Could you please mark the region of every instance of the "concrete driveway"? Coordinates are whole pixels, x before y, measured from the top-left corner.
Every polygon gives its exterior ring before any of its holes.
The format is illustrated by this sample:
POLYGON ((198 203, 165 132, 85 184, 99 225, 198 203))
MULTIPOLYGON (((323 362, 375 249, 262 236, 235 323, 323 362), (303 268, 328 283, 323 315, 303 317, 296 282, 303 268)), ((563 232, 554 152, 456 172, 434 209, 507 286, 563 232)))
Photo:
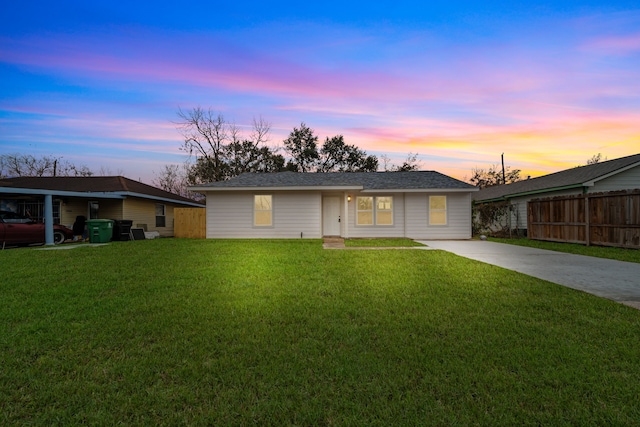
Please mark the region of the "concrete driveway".
POLYGON ((443 250, 468 258, 498 266, 606 298, 640 309, 640 264, 585 256, 485 241, 420 241, 431 248, 443 250))

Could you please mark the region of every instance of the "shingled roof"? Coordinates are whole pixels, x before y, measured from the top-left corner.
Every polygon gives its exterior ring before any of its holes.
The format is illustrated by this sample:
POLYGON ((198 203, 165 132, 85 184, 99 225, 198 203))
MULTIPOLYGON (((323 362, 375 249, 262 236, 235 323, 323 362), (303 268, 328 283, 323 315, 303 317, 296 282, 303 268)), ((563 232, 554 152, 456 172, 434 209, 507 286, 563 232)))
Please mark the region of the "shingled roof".
POLYGON ((286 172, 272 173, 246 173, 227 181, 215 182, 192 187, 192 191, 209 191, 239 189, 264 189, 268 188, 289 189, 293 190, 303 188, 326 188, 330 187, 369 190, 402 190, 438 189, 449 190, 453 189, 475 191, 475 187, 469 184, 434 171, 412 171, 408 172, 351 172, 307 173, 286 172))
POLYGON ((522 196, 539 193, 581 187, 608 176, 635 166, 640 166, 640 154, 637 154, 608 161, 601 162, 591 165, 577 167, 546 175, 517 182, 510 184, 494 186, 483 189, 472 196, 475 201, 488 201, 499 200, 504 198, 522 196))
POLYGON ((0 179, 0 187, 6 188, 25 189, 36 189, 71 192, 86 193, 117 193, 133 195, 148 196, 155 198, 171 200, 181 203, 193 204, 198 203, 191 199, 180 196, 146 184, 120 176, 93 176, 89 177, 27 177, 5 178, 0 179))

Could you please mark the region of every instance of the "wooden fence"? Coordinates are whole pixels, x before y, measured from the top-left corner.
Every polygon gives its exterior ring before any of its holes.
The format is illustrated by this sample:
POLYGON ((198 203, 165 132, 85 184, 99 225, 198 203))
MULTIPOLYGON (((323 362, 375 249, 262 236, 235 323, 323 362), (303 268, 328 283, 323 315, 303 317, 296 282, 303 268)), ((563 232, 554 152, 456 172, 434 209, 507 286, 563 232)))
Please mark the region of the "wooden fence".
POLYGON ((640 249, 640 190, 632 190, 557 197, 531 200, 528 204, 528 237, 535 240, 542 240, 562 242, 580 243, 588 245, 610 246, 640 249))
POLYGON ((206 208, 174 208, 174 236, 178 238, 206 238, 206 208))

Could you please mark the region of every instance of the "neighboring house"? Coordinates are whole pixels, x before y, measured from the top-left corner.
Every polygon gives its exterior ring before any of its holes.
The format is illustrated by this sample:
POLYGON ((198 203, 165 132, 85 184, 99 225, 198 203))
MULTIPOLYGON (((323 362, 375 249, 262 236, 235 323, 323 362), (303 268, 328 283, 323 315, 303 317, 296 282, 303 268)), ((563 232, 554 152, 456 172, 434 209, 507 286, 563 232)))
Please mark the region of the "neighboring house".
POLYGON ((89 177, 24 177, 0 179, 0 209, 13 211, 31 216, 36 221, 46 222, 46 209, 47 199, 51 204, 52 223, 67 225, 70 229, 78 216, 84 216, 88 219, 102 219, 131 220, 133 227, 143 228, 147 231, 156 231, 163 237, 174 236, 173 213, 175 207, 205 207, 195 201, 121 176, 93 176, 89 177))
POLYGON ((246 173, 230 180, 191 187, 190 190, 206 194, 206 238, 320 238, 324 236, 340 236, 346 238, 405 237, 417 239, 469 239, 471 235, 471 193, 478 190, 471 185, 433 171, 416 171, 410 172, 332 173, 246 173))
POLYGON ((473 195, 474 204, 486 204, 508 202, 511 208, 510 229, 527 230, 527 204, 531 199, 579 194, 596 193, 619 190, 630 190, 640 188, 640 154, 630 156, 589 165, 577 167, 535 178, 528 179, 510 184, 490 187, 481 190, 473 195))

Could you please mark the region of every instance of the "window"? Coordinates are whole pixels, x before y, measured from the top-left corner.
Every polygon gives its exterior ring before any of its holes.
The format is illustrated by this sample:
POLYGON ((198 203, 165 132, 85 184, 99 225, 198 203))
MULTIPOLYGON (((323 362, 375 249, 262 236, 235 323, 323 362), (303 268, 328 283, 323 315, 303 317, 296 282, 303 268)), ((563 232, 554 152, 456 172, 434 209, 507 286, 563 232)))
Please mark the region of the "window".
POLYGON ((393 225, 393 197, 389 196, 384 197, 357 197, 356 204, 356 225, 373 225, 375 220, 375 225, 393 225))
MULTIPOLYGON (((17 211, 30 218, 35 222, 40 223, 44 223, 44 201, 40 200, 35 201, 31 200, 17 200, 17 211)), ((60 224, 61 200, 53 200, 52 206, 53 224, 60 224)))
POLYGON ((88 212, 89 210, 88 218, 91 219, 97 219, 99 218, 98 213, 99 215, 99 202, 97 201, 92 201, 88 202, 88 212))
POLYGON ((357 197, 357 216, 356 225, 373 225, 373 197, 357 197))
POLYGON ((447 225, 447 201, 446 196, 429 196, 429 225, 447 225))
POLYGON ((272 226, 272 195, 254 195, 254 226, 261 227, 272 226))
POLYGON ((165 205, 161 204, 156 204, 155 210, 156 220, 156 227, 165 227, 166 225, 165 205))
POLYGON ((392 207, 393 203, 392 201, 393 197, 376 197, 376 225, 393 225, 393 214, 392 207))

